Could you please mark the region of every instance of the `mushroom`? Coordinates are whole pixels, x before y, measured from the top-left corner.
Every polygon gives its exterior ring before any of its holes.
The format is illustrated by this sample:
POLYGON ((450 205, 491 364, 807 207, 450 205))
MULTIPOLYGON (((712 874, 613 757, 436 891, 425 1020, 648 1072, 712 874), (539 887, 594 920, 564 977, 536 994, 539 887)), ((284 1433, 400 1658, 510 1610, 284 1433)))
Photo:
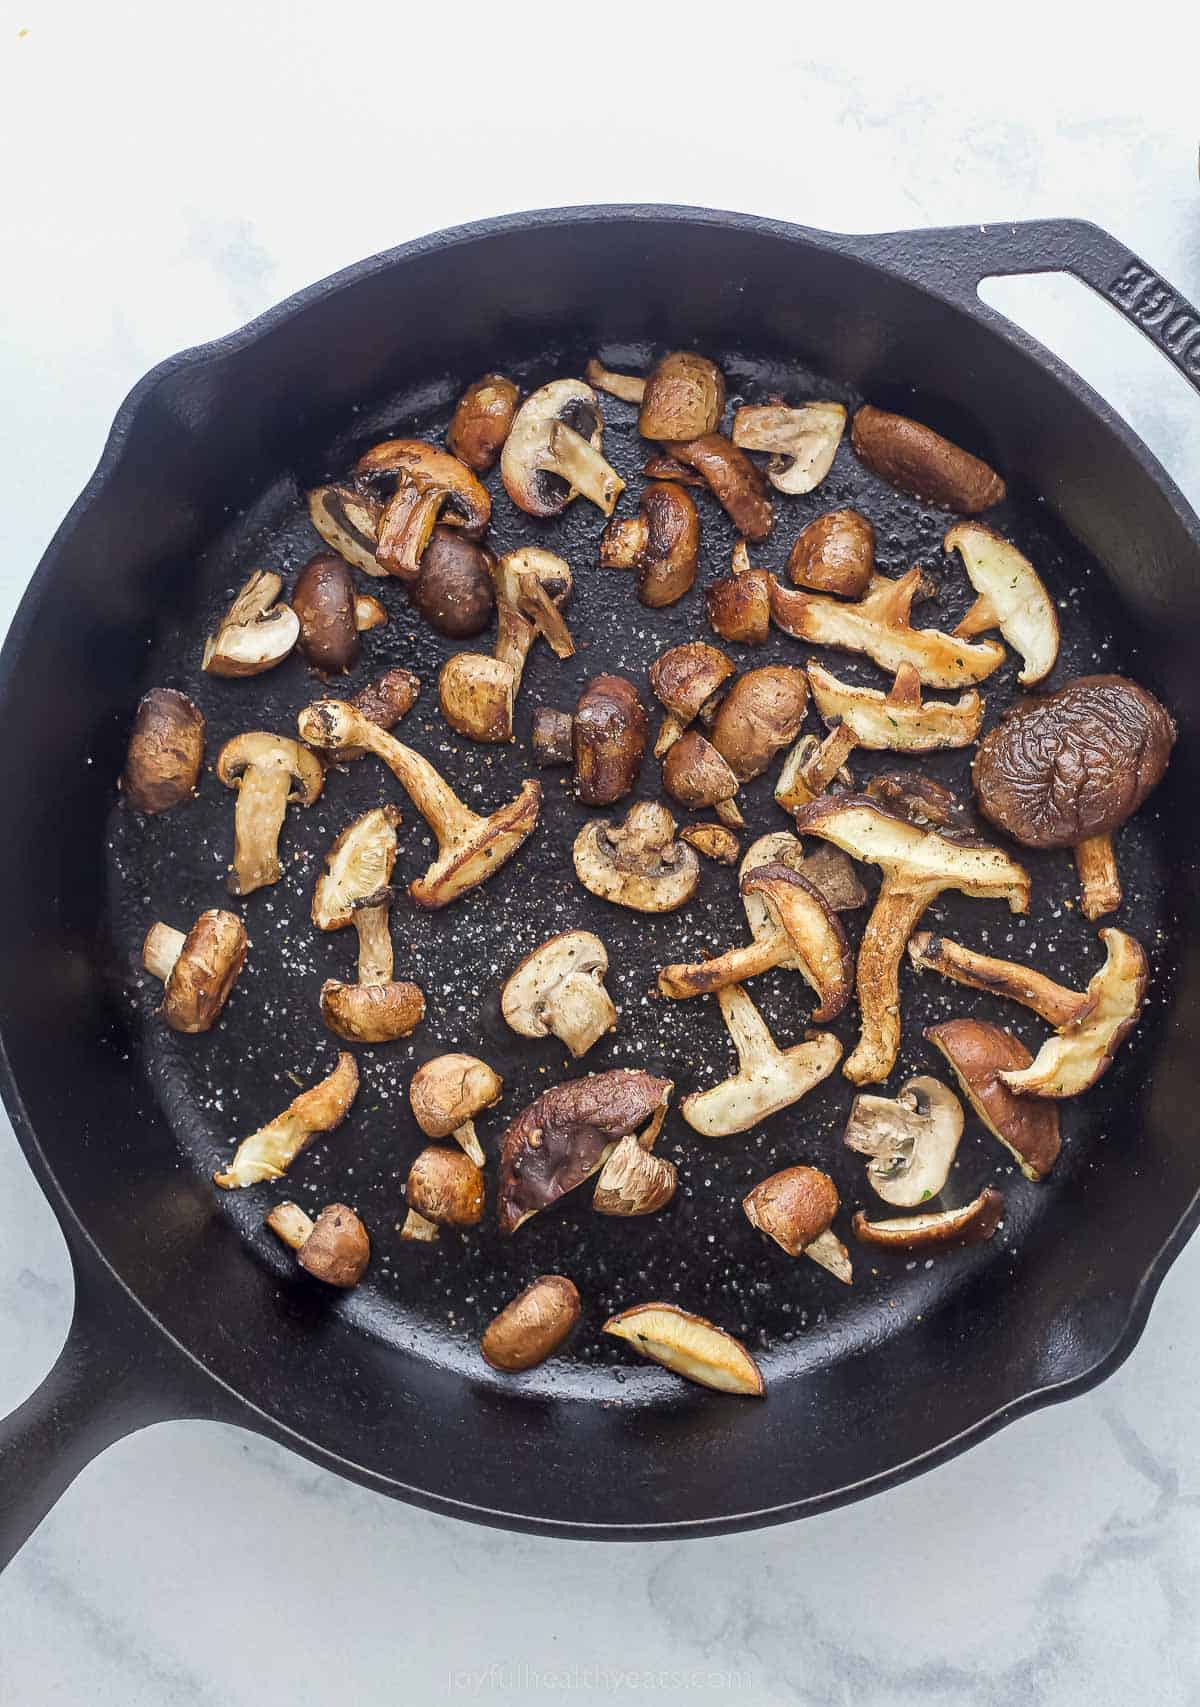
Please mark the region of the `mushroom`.
POLYGON ((785 758, 774 791, 774 798, 784 811, 792 813, 826 793, 836 780, 846 791, 854 792, 853 778, 846 765, 846 760, 859 744, 852 730, 846 725, 838 724, 821 740, 811 733, 802 736, 785 758))
POLYGON ((539 1365, 556 1352, 577 1324, 581 1313, 581 1302, 577 1288, 569 1278, 559 1275, 541 1275, 496 1315, 482 1336, 480 1347, 483 1357, 494 1368, 503 1373, 519 1373, 539 1365))
POLYGON ((1078 677, 1049 695, 1031 698, 1011 709, 981 742, 973 764, 975 795, 983 815, 1018 841, 1032 847, 1073 847, 1083 890, 1083 914, 1092 921, 1120 905, 1121 893, 1111 833, 1136 812, 1164 774, 1177 733, 1173 718, 1150 692, 1119 675, 1078 677))
POLYGON ((816 708, 830 730, 848 730, 854 745, 873 750, 924 752, 968 746, 978 738, 984 711, 984 701, 975 689, 968 689, 955 701, 922 701, 920 675, 912 665, 901 665, 891 688, 886 692, 844 683, 819 664, 811 663, 807 667, 808 681, 816 708))
POLYGON ((757 1183, 742 1201, 743 1212, 754 1227, 768 1236, 790 1257, 805 1255, 846 1284, 852 1284, 852 1267, 846 1247, 831 1230, 840 1202, 836 1187, 826 1172, 799 1164, 782 1170, 757 1183))
POLYGON ((954 1072, 963 1091, 980 1120, 1018 1162, 1024 1175, 1034 1183, 1045 1177, 1053 1166, 1061 1145, 1057 1104, 1042 1099, 1017 1094, 1005 1084, 1003 1075, 1030 1065, 1032 1057, 1021 1041, 1003 1029, 983 1021, 963 1017, 926 1028, 924 1036, 942 1053, 954 1072))
POLYGON ((314 926, 325 933, 354 925, 359 939, 358 983, 353 985, 329 979, 321 986, 320 1005, 325 1024, 337 1035, 350 1042, 381 1043, 407 1036, 424 1017, 425 999, 416 984, 393 981, 394 955, 388 920, 392 892, 389 886, 396 856, 397 828, 401 820, 398 808, 389 805, 364 812, 340 833, 326 857, 326 869, 315 885, 311 914, 314 926))
POLYGON ((658 973, 658 989, 666 998, 679 999, 715 992, 776 967, 800 972, 821 999, 811 1018, 816 1024, 831 1021, 845 1009, 850 997, 854 957, 840 921, 821 893, 801 875, 781 862, 756 866, 741 880, 742 895, 756 897, 763 905, 749 914, 753 943, 700 963, 668 965, 658 973))
POLYGON ((731 435, 734 445, 749 451, 773 453, 767 467, 767 477, 774 488, 787 495, 803 495, 813 490, 827 476, 846 428, 847 412, 843 405, 831 402, 812 402, 793 408, 780 403, 740 407, 735 413, 731 435))
POLYGON ((856 1213, 853 1223, 854 1235, 863 1242, 879 1247, 911 1251, 939 1247, 944 1249, 982 1242, 992 1237, 1003 1220, 1005 1205, 1002 1193, 988 1186, 971 1202, 957 1209, 872 1221, 861 1211, 856 1213))
POLYGON ((671 1200, 677 1188, 677 1170, 674 1164, 644 1147, 634 1134, 624 1136, 612 1151, 600 1172, 592 1201, 592 1208, 602 1214, 620 1217, 631 1217, 657 1212, 671 1200))
POLYGON ((704 856, 718 863, 731 865, 736 862, 740 849, 738 838, 732 829, 720 823, 701 823, 685 826, 680 832, 680 839, 704 856))
POLYGON ((1054 604, 1032 564, 1016 547, 980 522, 959 522, 948 531, 943 542, 945 552, 959 551, 969 580, 978 596, 954 632, 967 639, 996 628, 1024 662, 1017 680, 1027 687, 1042 681, 1052 670, 1059 651, 1059 627, 1054 604))
POLYGON ((386 613, 376 600, 364 601, 361 611, 348 565, 339 555, 321 554, 313 557, 300 573, 293 590, 292 607, 299 624, 299 645, 306 661, 323 674, 345 673, 358 661, 360 628, 378 626, 380 618, 386 623, 386 613))
POLYGON ((503 1080, 487 1063, 473 1056, 455 1052, 435 1057, 418 1068, 410 1081, 409 1098, 414 1117, 423 1132, 431 1138, 452 1138, 476 1166, 482 1168, 486 1159, 474 1127, 474 1117, 499 1102, 503 1091, 503 1080))
POLYGON ((961 1103, 951 1090, 930 1075, 917 1075, 907 1080, 894 1098, 862 1094, 856 1097, 842 1138, 847 1148, 871 1158, 866 1172, 873 1188, 884 1201, 899 1207, 911 1208, 939 1195, 944 1187, 962 1135, 964 1120, 961 1103))
POLYGON ((497 1203, 500 1231, 509 1234, 600 1170, 621 1137, 636 1133, 643 1148, 651 1149, 664 1121, 673 1083, 640 1070, 621 1068, 565 1082, 546 1090, 511 1122, 502 1139, 497 1203))
POLYGON ((240 919, 226 911, 210 910, 202 912, 186 934, 158 921, 150 927, 141 950, 144 969, 165 985, 160 1013, 169 1028, 186 1035, 206 1032, 215 1024, 243 967, 247 950, 247 934, 240 919))
POLYGON ((143 696, 137 708, 119 786, 124 798, 134 810, 152 815, 171 809, 189 799, 196 791, 203 759, 206 727, 203 714, 189 697, 171 688, 153 688, 143 696))
POLYGON ((590 358, 585 367, 584 376, 588 384, 598 391, 602 391, 623 401, 640 407, 646 389, 646 380, 641 376, 616 372, 609 369, 596 358, 590 358))
POLYGON ((801 531, 790 552, 787 564, 788 573, 793 584, 814 591, 858 600, 867 592, 874 572, 875 550, 875 530, 868 519, 850 507, 819 515, 801 531))
POLYGON ((578 379, 559 379, 544 386, 529 396, 518 410, 502 452, 500 464, 502 482, 512 502, 525 513, 542 518, 558 515, 581 494, 607 515, 611 515, 625 483, 602 457, 603 420, 595 392, 578 379))
POLYGON ((474 637, 488 627, 496 604, 491 571, 494 560, 485 547, 465 537, 462 531, 437 525, 421 558, 419 573, 411 588, 411 600, 425 620, 439 633, 452 638, 474 637))
POLYGON ((573 722, 573 750, 576 794, 582 805, 608 806, 631 792, 636 783, 646 743, 648 726, 647 716, 634 685, 622 677, 607 674, 596 676, 586 684, 577 704, 573 722))
POLYGON ((631 1344, 643 1356, 700 1385, 734 1395, 762 1397, 765 1390, 761 1371, 748 1351, 739 1341, 706 1319, 668 1303, 652 1302, 635 1306, 609 1318, 602 1331, 631 1344))
POLYGON ((733 800, 739 789, 739 781, 732 768, 711 743, 695 729, 689 729, 667 752, 662 769, 663 787, 672 798, 689 809, 713 808, 724 823, 739 826, 745 821, 733 800))
POLYGON ((573 739, 574 715, 549 708, 538 708, 531 720, 531 747, 535 761, 540 768, 551 768, 572 764, 574 755, 573 739))
POLYGON ((908 418, 865 405, 855 412, 851 433, 853 448, 862 462, 891 485, 935 506, 971 516, 1000 502, 1006 496, 1005 482, 983 461, 966 452, 930 428, 908 418))
POLYGON ((283 584, 279 574, 260 570, 253 574, 231 604, 214 633, 205 642, 201 666, 205 672, 224 677, 247 677, 272 669, 289 656, 299 638, 300 624, 297 614, 288 604, 278 602, 283 584))
POLYGON ((422 1150, 411 1165, 405 1190, 408 1212, 401 1228, 401 1238, 428 1242, 437 1238, 441 1227, 463 1228, 478 1225, 482 1218, 485 1199, 484 1179, 479 1167, 463 1150, 440 1145, 431 1145, 422 1150))
POLYGON ((313 525, 323 540, 352 566, 375 578, 386 578, 388 572, 376 556, 379 528, 385 507, 379 500, 348 485, 325 485, 309 492, 308 511, 313 525))
POLYGON ((730 575, 711 583, 705 590, 706 615, 710 626, 720 637, 732 642, 754 645, 766 643, 770 630, 772 577, 766 570, 752 569, 744 541, 739 540, 733 550, 730 575))
POLYGON ((691 351, 672 351, 657 362, 646 379, 639 413, 638 430, 643 437, 655 440, 694 440, 717 430, 725 405, 725 382, 720 369, 710 360, 691 351))
POLYGON ((649 672, 650 685, 666 711, 653 751, 659 759, 698 716, 703 720, 710 709, 714 711, 718 695, 735 671, 735 666, 721 651, 703 642, 689 642, 667 649, 651 666, 649 672))
POLYGON ((865 795, 820 798, 796 814, 797 828, 831 842, 856 859, 879 865, 884 876, 858 951, 857 988, 861 1013, 861 1039, 844 1066, 845 1075, 857 1084, 886 1079, 895 1062, 900 1040, 899 970, 906 943, 928 905, 949 888, 975 898, 1007 900, 1014 914, 1028 911, 1030 884, 1028 873, 999 848, 962 833, 922 829, 884 811, 865 795))
MULTIPOLYGON (((763 541, 770 532, 773 520, 772 502, 761 474, 745 453, 720 432, 712 431, 688 441, 664 441, 663 448, 668 460, 666 465, 652 465, 656 478, 678 478, 670 466, 673 462, 697 473, 725 511, 740 535, 755 543, 763 541)), ((651 464, 645 470, 651 474, 651 464)))
POLYGON ((519 390, 512 380, 498 373, 487 373, 469 386, 456 405, 446 437, 449 451, 477 475, 489 472, 499 458, 517 410, 519 390))
POLYGON ((641 495, 637 517, 611 520, 602 534, 598 553, 602 567, 637 570, 637 597, 646 608, 662 608, 677 602, 691 587, 695 579, 699 555, 700 525, 695 503, 685 488, 665 482, 648 484, 641 495))
POLYGON ((559 658, 572 657, 575 647, 561 612, 572 591, 572 573, 563 559, 538 547, 525 547, 503 557, 493 569, 499 617, 495 657, 474 653, 455 654, 444 665, 439 678, 439 700, 446 719, 457 732, 477 741, 490 743, 512 740, 515 701, 528 655, 539 633, 559 658))
POLYGON ((348 1289, 358 1284, 366 1270, 370 1256, 370 1241, 364 1225, 356 1213, 343 1203, 333 1203, 323 1208, 315 1221, 296 1203, 285 1202, 273 1208, 266 1218, 265 1225, 294 1251, 301 1266, 314 1277, 332 1286, 348 1289))
POLYGON ((394 477, 394 489, 379 519, 375 558, 389 574, 412 583, 418 579, 422 557, 439 517, 449 526, 461 528, 468 538, 480 539, 491 517, 491 496, 467 466, 448 452, 418 439, 393 439, 376 444, 359 459, 354 472, 361 482, 370 483, 394 477))
MULTIPOLYGON (((752 872, 774 863, 781 863, 816 888, 833 912, 854 911, 866 904, 868 896, 849 857, 829 843, 819 843, 811 853, 806 853, 801 839, 787 831, 767 833, 751 844, 741 864, 739 879, 743 880, 752 872)), ((743 905, 754 936, 767 924, 766 906, 758 894, 743 888, 743 905)))
POLYGON ((864 654, 884 669, 896 674, 906 663, 914 668, 922 684, 935 687, 957 687, 983 680, 997 669, 1006 656, 1004 646, 992 641, 969 642, 935 629, 917 629, 911 625, 911 608, 915 599, 929 590, 920 568, 915 566, 898 580, 875 575, 863 600, 848 602, 794 588, 788 589, 771 579, 770 606, 772 620, 785 632, 812 645, 827 646, 864 654))
POLYGON ((776 752, 793 741, 804 718, 809 690, 804 670, 790 666, 771 665, 751 670, 737 679, 722 701, 712 728, 712 744, 731 767, 739 781, 752 780, 768 768, 776 752))
MULTIPOLYGON (((391 728, 405 716, 419 696, 420 679, 408 669, 397 667, 388 670, 367 683, 348 702, 353 710, 367 720, 386 730, 391 728)), ((348 762, 363 755, 365 750, 360 747, 329 750, 330 761, 348 762)))
POLYGON ((340 1125, 353 1103, 359 1087, 359 1072, 352 1054, 340 1052, 335 1069, 319 1083, 298 1095, 286 1109, 263 1127, 241 1141, 229 1166, 213 1176, 215 1184, 225 1189, 242 1188, 281 1176, 317 1135, 330 1132, 340 1125))
POLYGON ((483 818, 468 809, 429 762, 340 700, 318 700, 303 710, 298 719, 301 738, 319 750, 359 748, 380 758, 396 776, 433 831, 438 843, 438 855, 423 876, 409 884, 409 894, 417 905, 430 910, 444 907, 495 874, 514 854, 535 827, 540 810, 541 790, 537 781, 527 780, 514 800, 483 818))
POLYGON ((1140 944, 1125 932, 1110 928, 1098 932, 1107 958, 1083 992, 1072 991, 1030 967, 983 955, 931 933, 919 933, 908 942, 909 956, 917 970, 932 969, 958 983, 1011 999, 1035 1011, 1053 1027, 1057 1035, 1044 1043, 1031 1064, 1001 1073, 1002 1082, 1018 1094, 1057 1098, 1070 1097, 1090 1088, 1106 1071, 1119 1047, 1138 1021, 1148 981, 1148 960, 1140 944))
POLYGON ((974 825, 972 816, 950 789, 923 773, 910 770, 894 770, 875 774, 867 784, 865 794, 889 812, 917 826, 973 831, 974 825))
POLYGON ((321 763, 307 748, 288 738, 262 731, 243 733, 225 744, 218 757, 216 771, 221 783, 237 790, 234 857, 228 887, 233 894, 244 896, 278 881, 282 870, 278 855, 278 841, 289 801, 309 808, 321 795, 325 774, 321 763))
POLYGON ((643 464, 642 473, 647 479, 667 481, 697 489, 704 489, 707 484, 703 477, 692 468, 661 450, 647 456, 643 464))
POLYGON ((804 1042, 781 1051, 751 999, 739 985, 720 989, 716 997, 739 1059, 738 1073, 712 1088, 685 1096, 680 1111, 690 1126, 707 1137, 724 1136, 749 1129, 801 1099, 833 1071, 842 1055, 842 1045, 831 1032, 811 1032, 804 1042))
POLYGON ((615 825, 609 820, 593 821, 585 825, 574 842, 573 859, 576 875, 585 889, 601 898, 638 912, 657 913, 672 911, 684 905, 696 891, 700 878, 699 861, 691 848, 675 840, 676 822, 667 809, 656 802, 638 801, 630 809, 622 825, 615 825))
POLYGON ((609 959, 601 939, 589 931, 577 930, 560 933, 523 958, 502 988, 501 1014, 514 1032, 531 1039, 553 1035, 565 1043, 573 1057, 582 1057, 603 1035, 616 1028, 617 1012, 604 986, 609 959))

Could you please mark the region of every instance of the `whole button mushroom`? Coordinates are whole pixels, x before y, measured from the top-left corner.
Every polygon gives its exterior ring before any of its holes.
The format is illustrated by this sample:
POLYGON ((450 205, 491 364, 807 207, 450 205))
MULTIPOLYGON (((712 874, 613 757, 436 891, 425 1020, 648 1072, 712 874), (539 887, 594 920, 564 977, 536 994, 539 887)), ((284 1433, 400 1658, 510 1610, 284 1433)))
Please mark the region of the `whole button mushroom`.
POLYGON ((715 432, 719 425, 725 404, 725 383, 721 371, 711 360, 690 351, 674 351, 663 357, 652 369, 645 382, 637 428, 643 437, 655 440, 690 441, 715 432))
POLYGON ((171 688, 153 688, 139 702, 130 739, 120 786, 124 799, 134 810, 153 815, 170 809, 193 797, 198 783, 204 752, 206 719, 189 697, 171 688))
POLYGON ((409 1098, 414 1117, 423 1132, 431 1138, 452 1138, 477 1167, 483 1167, 485 1158, 475 1130, 474 1117, 496 1104, 502 1095, 504 1081, 485 1061, 463 1053, 447 1053, 425 1062, 414 1074, 409 1086, 409 1098))
POLYGON ((759 1182, 743 1200, 743 1210, 752 1225, 772 1239, 789 1256, 805 1255, 846 1284, 852 1284, 852 1268, 846 1248, 830 1229, 839 1208, 839 1197, 833 1181, 821 1170, 801 1165, 785 1169, 759 1182))
POLYGON ((296 1253, 298 1262, 309 1274, 331 1286, 349 1290, 360 1282, 369 1262, 370 1241, 363 1223, 353 1210, 341 1203, 328 1204, 314 1220, 294 1202, 285 1202, 275 1207, 266 1218, 265 1225, 296 1253))
POLYGON ((601 566, 636 570, 638 598, 644 606, 654 609, 672 605, 689 590, 695 579, 699 556, 700 524, 694 500, 681 486, 655 481, 642 492, 637 517, 610 521, 601 537, 599 550, 601 566))
POLYGON ((413 604, 436 631, 451 638, 474 637, 489 626, 495 606, 495 597, 491 573, 492 556, 485 548, 464 536, 462 531, 439 526, 434 529, 420 562, 420 569, 411 593, 413 604))
POLYGON ((753 779, 767 769, 777 751, 794 741, 804 717, 809 693, 804 670, 791 666, 771 665, 747 672, 734 683, 722 702, 712 729, 712 744, 729 765, 740 782, 753 779))
POLYGON ((985 462, 965 451, 930 428, 906 417, 866 405, 860 407, 853 418, 851 436, 854 450, 864 464, 891 485, 933 505, 971 516, 1001 501, 1006 493, 1005 482, 985 462))
POLYGON ((586 685, 577 704, 573 722, 572 743, 577 798, 586 806, 609 805, 629 794, 636 784, 648 735, 648 718, 634 685, 623 677, 605 674, 595 677, 586 685))
POLYGON ((516 414, 519 395, 518 387, 512 380, 498 373, 487 373, 472 383, 457 403, 447 434, 447 446, 452 453, 478 476, 487 473, 498 460, 516 414))
POLYGON ((485 1198, 484 1181, 480 1168, 463 1150, 433 1144, 421 1151, 410 1168, 406 1186, 407 1216, 401 1230, 402 1239, 427 1242, 437 1239, 440 1227, 465 1228, 478 1225, 482 1218, 485 1198))
POLYGON ((581 1302, 577 1288, 569 1278, 559 1275, 542 1275, 501 1310, 484 1333, 480 1347, 483 1356, 492 1367, 503 1373, 519 1373, 541 1364, 563 1345, 581 1315, 581 1302))
POLYGON ((870 521, 853 509, 846 508, 828 512, 816 518, 802 530, 790 552, 787 565, 789 576, 793 584, 819 592, 859 600, 867 592, 874 569, 875 555, 875 531, 870 521))
POLYGON ((344 673, 357 662, 360 650, 359 619, 355 587, 348 565, 340 556, 324 553, 313 557, 302 570, 293 589, 291 604, 299 623, 299 647, 307 662, 322 674, 344 673))
POLYGON ((143 944, 142 959, 145 969, 165 985, 160 1012, 168 1027, 183 1034, 199 1034, 214 1026, 243 967, 247 950, 247 934, 240 918, 219 909, 201 913, 186 935, 159 921, 151 926, 143 944))
POLYGON ((752 568, 744 541, 739 541, 732 555, 730 575, 711 582, 705 590, 706 615, 711 629, 723 639, 734 643, 756 645, 765 643, 770 631, 772 578, 766 570, 752 568))

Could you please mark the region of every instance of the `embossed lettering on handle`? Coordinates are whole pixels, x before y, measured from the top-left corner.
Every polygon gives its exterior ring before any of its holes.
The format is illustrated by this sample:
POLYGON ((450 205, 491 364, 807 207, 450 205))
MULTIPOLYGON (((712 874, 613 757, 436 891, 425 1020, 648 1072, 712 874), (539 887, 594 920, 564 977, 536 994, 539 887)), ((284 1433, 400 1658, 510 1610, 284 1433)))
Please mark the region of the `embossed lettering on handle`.
POLYGON ((1109 299, 1191 376, 1200 378, 1200 315, 1188 305, 1159 277, 1132 256, 1104 291, 1109 299))

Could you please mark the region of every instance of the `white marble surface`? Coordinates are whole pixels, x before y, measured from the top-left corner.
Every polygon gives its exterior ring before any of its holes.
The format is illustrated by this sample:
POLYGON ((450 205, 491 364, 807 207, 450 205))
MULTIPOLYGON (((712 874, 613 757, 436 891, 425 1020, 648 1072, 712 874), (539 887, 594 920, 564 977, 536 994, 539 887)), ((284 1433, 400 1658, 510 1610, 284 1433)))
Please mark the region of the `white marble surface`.
MULTIPOLYGON (((202 7, 15 0, 0 15, 0 255, 0 620, 6 620, 57 521, 92 468, 116 404, 144 369, 175 348, 218 335, 307 281, 410 234, 495 211, 568 201, 656 199, 741 207, 847 230, 1075 213, 1103 223, 1200 299, 1194 8, 1160 3, 1147 30, 1078 29, 1078 8, 1012 5, 997 19, 966 9, 747 7, 733 25, 645 7, 464 9, 214 0, 202 7)), ((163 1425, 119 1444, 85 1472, 0 1582, 0 1704, 183 1707, 362 1702, 608 1700, 635 1689, 659 1701, 732 1698, 805 1704, 1099 1707, 1141 1696, 1161 1707, 1191 1707, 1200 1688, 1200 1489, 1195 1414, 1200 1244, 1168 1276, 1141 1347, 1115 1379, 1087 1397, 1021 1422, 965 1458, 871 1503, 782 1530, 702 1543, 603 1547, 504 1536, 421 1514, 352 1487, 249 1435, 212 1425, 163 1425)), ((1200 402, 1139 339, 1069 285, 1018 283, 1002 298, 1092 379, 1148 439, 1194 501, 1200 500, 1200 402)), ((71 1286, 62 1242, 5 1123, 0 1130, 0 1409, 19 1403, 50 1366, 67 1328, 71 1286)))

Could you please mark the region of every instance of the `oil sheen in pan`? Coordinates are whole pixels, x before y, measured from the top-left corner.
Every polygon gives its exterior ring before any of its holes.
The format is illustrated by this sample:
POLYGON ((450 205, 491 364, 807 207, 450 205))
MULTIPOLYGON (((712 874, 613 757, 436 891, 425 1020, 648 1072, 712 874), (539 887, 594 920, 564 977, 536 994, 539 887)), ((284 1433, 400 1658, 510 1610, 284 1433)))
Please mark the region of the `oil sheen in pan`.
MULTIPOLYGON (((373 439, 395 433, 441 440, 462 376, 359 412, 313 465, 288 469, 193 562, 173 566, 177 599, 154 638, 144 679, 191 693, 208 718, 208 759, 198 799, 154 820, 114 807, 107 833, 112 961, 133 1014, 150 1091, 174 1126, 184 1164, 207 1179, 243 1137, 332 1067, 339 1044, 322 1026, 316 997, 323 979, 350 975, 354 933, 318 935, 308 919, 312 887, 333 836, 367 806, 394 799, 403 813, 392 922, 397 972, 426 990, 428 1018, 409 1040, 356 1052, 363 1080, 345 1126, 313 1146, 278 1185, 213 1195, 213 1213, 231 1217, 258 1260, 289 1285, 311 1287, 262 1224, 269 1207, 289 1196, 311 1211, 334 1198, 354 1204, 372 1232, 373 1261, 356 1292, 323 1302, 375 1336, 484 1381, 500 1381, 478 1357, 478 1336, 494 1312, 540 1272, 564 1272, 579 1285, 585 1313, 568 1351, 523 1379, 531 1390, 615 1398, 632 1367, 628 1353, 598 1332, 608 1313, 650 1298, 673 1300, 741 1336, 772 1378, 851 1353, 877 1334, 882 1304, 897 1332, 926 1318, 969 1272, 1008 1261, 1009 1247, 1036 1236, 1040 1209, 1095 1167, 1128 1167, 1135 1136, 1108 1118, 1140 1071, 1138 1036, 1124 1047, 1099 1096, 1062 1105, 1064 1152, 1049 1183, 1030 1185, 972 1115, 944 1199, 953 1205, 996 1183, 1007 1194, 1006 1224, 988 1245, 926 1261, 860 1247, 848 1231, 854 1209, 880 1207, 840 1138, 854 1090, 838 1072, 798 1105, 747 1134, 705 1141, 677 1115, 681 1095, 727 1077, 735 1060, 713 999, 668 1004, 653 993, 657 967, 744 940, 736 871, 704 861, 701 893, 678 915, 635 916, 588 896, 574 880, 569 848, 588 812, 572 800, 567 771, 543 771, 544 805, 536 833, 499 876, 445 912, 421 914, 402 889, 432 858, 433 839, 388 772, 370 758, 332 775, 312 810, 290 809, 283 835, 284 880, 238 903, 225 895, 235 801, 210 769, 224 740, 245 728, 294 733, 297 711, 326 690, 298 656, 250 681, 212 680, 198 669, 204 635, 254 567, 276 568, 290 582, 320 543, 306 516, 304 490, 343 471, 373 439), (552 1082, 625 1064, 673 1077, 677 1091, 658 1149, 679 1166, 679 1192, 664 1213, 627 1222, 593 1214, 590 1183, 506 1239, 494 1229, 496 1143, 507 1119, 552 1082), (505 1077, 504 1102, 478 1123, 488 1157, 489 1208, 482 1227, 423 1246, 398 1240, 407 1167, 425 1141, 408 1111, 407 1082, 419 1062, 451 1048, 481 1055, 505 1077), (518 960, 554 931, 592 928, 607 944, 620 1026, 576 1065, 554 1039, 537 1044, 511 1035, 499 1014, 499 985, 518 960), (153 1017, 159 988, 140 971, 140 940, 155 918, 180 926, 214 904, 242 912, 252 941, 246 970, 218 1027, 204 1038, 179 1038, 153 1017), (802 1161, 825 1168, 837 1183, 856 1282, 846 1289, 813 1264, 789 1259, 748 1225, 739 1202, 751 1185, 779 1167, 802 1161)), ((400 583, 372 581, 390 624, 365 636, 361 664, 331 691, 348 693, 390 664, 417 671, 423 694, 397 733, 428 755, 472 807, 490 811, 530 777, 529 720, 538 706, 572 707, 585 680, 604 669, 631 677, 657 719, 646 670, 666 646, 707 635, 702 587, 728 569, 734 530, 704 493, 701 574, 674 608, 649 613, 636 602, 632 575, 598 567, 601 514, 582 499, 551 523, 518 514, 492 474, 494 549, 537 541, 570 561, 576 585, 568 616, 578 651, 564 663, 538 644, 524 674, 512 747, 478 747, 452 736, 437 711, 436 674, 456 645, 417 620, 400 583)), ((916 620, 951 629, 972 597, 959 563, 940 549, 951 518, 893 492, 859 466, 846 442, 816 493, 776 501, 776 527, 751 559, 780 572, 799 527, 827 509, 853 504, 875 523, 880 571, 893 575, 920 561, 939 589, 916 620)), ((1029 918, 1014 919, 1003 904, 942 897, 925 922, 988 952, 1023 958, 1071 985, 1083 985, 1102 958, 1093 928, 1081 917, 1069 855, 1026 852, 1035 892, 1029 918)), ((1015 492, 986 519, 1031 557, 1060 608, 1063 651, 1049 686, 1082 672, 1137 667, 1124 656, 1102 573, 1029 493, 1015 492)), ((891 1088, 910 1072, 943 1070, 922 1028, 962 1011, 1002 1022, 1036 1048, 1045 1027, 1022 1009, 904 970, 902 1050, 891 1088)), ((1154 977, 1142 1031, 1154 1026, 1164 992, 1161 856, 1154 799, 1117 842, 1127 901, 1118 920, 1148 947, 1154 977)), ((744 353, 712 351, 728 375, 731 399, 855 397, 829 380, 744 353)), ((813 1002, 799 976, 776 970, 749 986, 780 1043, 800 1040, 813 1002)), ((637 500, 645 451, 633 407, 605 396, 605 453, 628 483, 622 514, 637 500)), ((750 837, 788 826, 771 796, 777 765, 740 795, 750 837)), ((527 388, 582 370, 589 351, 569 348, 506 369, 527 388)), ((740 668, 805 660, 810 650, 775 631, 762 648, 728 647, 740 668)), ((988 727, 1017 694, 1015 656, 984 686, 988 727)), ((941 753, 921 765, 967 796, 969 754, 941 753)), ((873 666, 843 654, 819 654, 846 679, 881 685, 873 666)), ((856 778, 889 767, 890 755, 854 754, 856 778)), ((658 764, 647 757, 636 796, 658 797, 658 764)), ((849 1050, 858 1031, 853 1007, 834 1027, 849 1050)), ((866 915, 842 915, 855 941, 866 915)))

